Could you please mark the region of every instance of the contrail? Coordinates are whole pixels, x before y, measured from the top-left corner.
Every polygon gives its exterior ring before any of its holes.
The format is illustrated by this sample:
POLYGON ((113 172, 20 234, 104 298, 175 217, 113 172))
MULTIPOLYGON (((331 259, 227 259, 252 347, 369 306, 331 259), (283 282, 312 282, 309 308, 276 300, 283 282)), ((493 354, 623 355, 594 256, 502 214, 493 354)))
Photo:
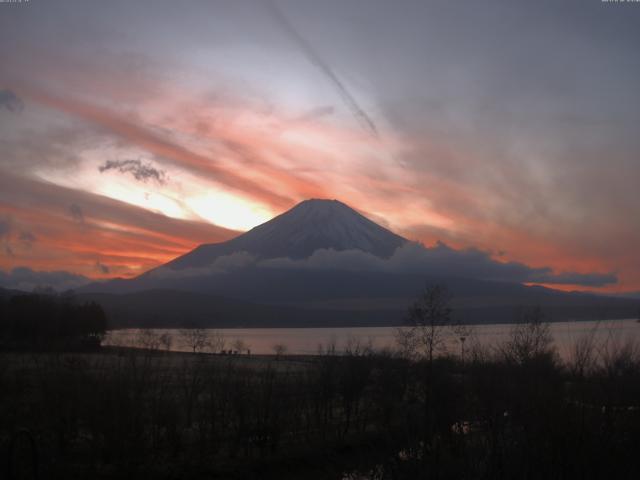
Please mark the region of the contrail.
POLYGON ((275 0, 271 0, 266 2, 270 10, 274 17, 280 25, 297 44, 310 62, 321 70, 335 86, 343 101, 363 128, 371 133, 374 137, 379 138, 379 133, 375 124, 369 115, 362 109, 353 96, 325 61, 313 47, 296 29, 280 9, 275 0))

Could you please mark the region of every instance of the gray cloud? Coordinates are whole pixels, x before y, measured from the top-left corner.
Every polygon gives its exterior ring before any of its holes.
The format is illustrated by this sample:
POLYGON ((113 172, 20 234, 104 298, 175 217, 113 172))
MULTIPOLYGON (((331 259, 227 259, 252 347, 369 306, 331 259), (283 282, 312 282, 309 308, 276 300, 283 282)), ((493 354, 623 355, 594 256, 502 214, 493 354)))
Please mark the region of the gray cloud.
POLYGON ((0 90, 0 107, 3 107, 12 112, 18 112, 23 111, 24 105, 21 99, 10 90, 0 90))
POLYGON ((12 230, 11 219, 9 218, 0 219, 0 240, 4 243, 3 248, 6 256, 13 257, 14 253, 12 248, 10 244, 10 239, 12 230))
POLYGON ((32 232, 28 231, 22 231, 18 237, 20 241, 28 247, 31 247, 34 242, 36 242, 37 238, 32 232))
POLYGON ((321 106, 310 110, 301 115, 296 119, 299 121, 310 121, 329 116, 333 115, 335 112, 335 108, 330 105, 325 106, 321 106))
POLYGON ((625 292, 617 294, 619 296, 627 298, 631 298, 638 299, 640 300, 640 291, 631 291, 629 292, 625 292))
POLYGON ((618 276, 614 273, 587 273, 585 274, 573 272, 563 272, 556 274, 550 273, 538 275, 533 275, 530 281, 534 282, 561 285, 578 285, 590 287, 599 287, 607 285, 616 284, 618 281, 618 276))
POLYGON ((36 237, 32 232, 26 231, 22 231, 24 232, 21 232, 19 237, 20 241, 28 243, 32 243, 36 241, 36 237))
POLYGON ((194 277, 222 274, 238 269, 250 266, 256 263, 257 257, 244 251, 218 257, 211 265, 202 267, 181 269, 182 270, 174 270, 170 268, 164 267, 154 270, 148 275, 152 278, 163 279, 174 279, 194 277))
POLYGON ((516 262, 500 262, 492 259, 490 254, 476 249, 456 250, 442 243, 429 248, 417 243, 410 242, 396 250, 388 260, 359 250, 336 251, 332 249, 317 249, 308 259, 294 260, 289 258, 261 259, 245 251, 219 257, 209 266, 176 270, 165 267, 152 271, 149 276, 159 279, 175 279, 216 275, 247 267, 283 269, 358 271, 373 271, 393 273, 410 273, 438 277, 455 277, 507 282, 561 284, 595 287, 617 283, 617 275, 610 273, 583 273, 567 272, 555 273, 549 267, 535 268, 516 262))
POLYGON ((74 203, 68 207, 68 210, 72 218, 75 222, 84 224, 85 220, 84 214, 82 208, 78 205, 74 203))
POLYGON ((153 166, 149 163, 144 163, 138 159, 127 159, 125 160, 108 160, 98 168, 101 173, 111 170, 115 170, 121 173, 129 173, 138 181, 146 182, 149 180, 154 180, 160 184, 164 184, 166 174, 164 170, 158 169, 153 166))
POLYGON ((83 285, 90 283, 90 279, 86 277, 64 271, 35 271, 26 267, 17 267, 12 270, 7 272, 0 270, 0 286, 6 288, 27 291, 31 291, 37 288, 53 288, 54 290, 61 291, 77 288, 83 285))
POLYGON ((592 273, 584 274, 569 272, 555 273, 549 267, 535 268, 516 262, 500 262, 493 260, 488 253, 476 249, 456 250, 442 243, 429 248, 417 243, 408 243, 401 247, 387 260, 358 250, 339 251, 322 249, 315 252, 308 259, 296 260, 281 258, 260 261, 258 265, 267 268, 284 268, 320 270, 383 271, 394 273, 417 273, 432 276, 459 277, 523 283, 527 282, 561 284, 571 284, 587 286, 600 286, 617 283, 617 277, 613 274, 592 273))
POLYGON ((97 271, 102 274, 106 274, 110 273, 110 267, 104 264, 99 261, 97 261, 95 265, 97 271))
POLYGON ((0 219, 0 238, 3 242, 4 253, 8 256, 14 257, 15 253, 11 241, 14 240, 21 242, 24 247, 30 248, 36 240, 36 236, 29 231, 23 230, 17 236, 13 233, 15 229, 12 225, 12 221, 10 217, 4 219, 0 219))
POLYGON ((6 237, 8 237, 11 231, 11 223, 9 219, 5 219, 0 219, 0 239, 6 237))
POLYGON ((0 160, 2 167, 12 169, 17 172, 27 172, 35 168, 44 166, 50 168, 70 170, 76 168, 82 163, 83 159, 81 152, 89 146, 98 146, 104 138, 104 133, 88 126, 75 124, 69 125, 48 124, 40 121, 30 121, 25 114, 20 127, 16 121, 12 128, 4 130, 0 136, 0 151, 4 152, 0 160))
POLYGON ((280 9, 275 0, 272 0, 266 3, 270 10, 273 16, 280 26, 296 44, 304 54, 311 64, 315 65, 330 81, 334 86, 341 97, 345 105, 363 128, 377 138, 379 135, 378 129, 372 118, 361 106, 350 91, 329 65, 313 46, 294 26, 280 9))

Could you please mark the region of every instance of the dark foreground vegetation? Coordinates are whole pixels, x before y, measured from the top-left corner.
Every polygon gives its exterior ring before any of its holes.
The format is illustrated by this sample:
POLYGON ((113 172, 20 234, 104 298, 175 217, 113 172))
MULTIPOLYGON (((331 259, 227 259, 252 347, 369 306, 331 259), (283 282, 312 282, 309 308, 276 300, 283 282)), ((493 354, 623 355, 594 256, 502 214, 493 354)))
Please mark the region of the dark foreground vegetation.
MULTIPOLYGON (((577 340, 571 359, 561 362, 553 347, 548 326, 540 309, 524 310, 508 341, 486 348, 473 343, 468 327, 452 324, 447 288, 428 287, 409 310, 407 328, 397 331, 398 351, 377 352, 353 340, 340 355, 330 344, 314 357, 286 357, 286 345, 274 345, 275 356, 263 357, 228 353, 222 337, 209 337, 200 329, 183 330, 182 341, 193 353, 170 353, 171 337, 142 330, 138 349, 96 349, 105 327, 105 316, 96 304, 81 304, 66 296, 18 295, 0 303, 0 478, 7 479, 205 479, 550 479, 640 479, 640 351, 636 342, 621 343, 610 339, 598 345, 593 334, 577 340), (442 350, 451 335, 459 341, 460 351, 449 357, 442 350), (93 341, 93 350, 78 346, 93 341), (220 354, 204 354, 205 347, 220 354)), ((246 346, 236 345, 231 351, 248 352, 246 346)))
POLYGON ((72 293, 56 294, 50 290, 37 293, 20 293, 13 295, 0 295, 0 348, 18 350, 89 350, 99 348, 101 341, 105 334, 107 326, 107 319, 101 306, 94 302, 79 302, 72 293))
POLYGON ((634 345, 596 347, 587 340, 577 343, 573 361, 560 363, 546 339, 543 326, 532 326, 516 331, 509 342, 491 350, 469 347, 464 364, 460 358, 409 359, 386 353, 375 353, 354 343, 343 356, 330 351, 312 358, 259 357, 169 353, 158 350, 112 350, 101 353, 0 353, 0 464, 3 478, 106 478, 223 478, 298 479, 302 478, 397 479, 434 478, 468 479, 640 478, 640 357, 634 345))

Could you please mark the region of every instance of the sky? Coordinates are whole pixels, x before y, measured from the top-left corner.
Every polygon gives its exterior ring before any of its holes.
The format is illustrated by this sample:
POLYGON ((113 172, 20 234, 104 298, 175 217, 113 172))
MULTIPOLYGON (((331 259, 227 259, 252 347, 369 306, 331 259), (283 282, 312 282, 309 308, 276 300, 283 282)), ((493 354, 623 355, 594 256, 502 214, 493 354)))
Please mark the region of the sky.
POLYGON ((344 0, 108 1, 31 0, 0 5, 0 276, 39 274, 74 279, 136 276, 201 244, 227 240, 310 198, 337 198, 410 240, 483 255, 497 262, 515 262, 577 280, 552 287, 610 292, 640 291, 640 91, 640 3, 593 0, 537 1, 344 0))

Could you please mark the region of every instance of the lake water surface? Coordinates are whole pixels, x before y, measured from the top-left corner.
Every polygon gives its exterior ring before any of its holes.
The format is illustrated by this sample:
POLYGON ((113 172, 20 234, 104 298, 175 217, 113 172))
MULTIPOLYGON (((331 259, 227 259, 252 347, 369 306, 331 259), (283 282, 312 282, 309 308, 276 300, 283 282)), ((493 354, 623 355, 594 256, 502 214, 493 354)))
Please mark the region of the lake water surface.
MULTIPOLYGON (((206 330, 209 335, 222 335, 225 340, 225 349, 230 349, 239 339, 252 354, 274 354, 274 345, 285 345, 287 354, 314 354, 334 344, 337 352, 343 352, 347 346, 358 343, 362 346, 371 345, 374 349, 395 348, 395 334, 398 327, 345 327, 343 328, 264 328, 212 329, 206 330)), ((629 341, 640 341, 640 323, 634 319, 612 320, 551 323, 550 330, 561 358, 568 358, 573 347, 580 338, 591 335, 596 345, 620 346, 629 341)), ((467 349, 476 343, 482 345, 497 345, 508 339, 514 327, 514 324, 488 324, 469 326, 465 344, 467 349)), ((137 347, 141 346, 141 329, 123 329, 109 332, 103 343, 105 345, 137 347)), ((183 341, 183 337, 180 329, 148 329, 158 335, 166 333, 171 336, 171 351, 190 351, 190 347, 183 341)), ((452 332, 448 337, 447 349, 450 353, 459 354, 461 350, 459 335, 452 332)))

